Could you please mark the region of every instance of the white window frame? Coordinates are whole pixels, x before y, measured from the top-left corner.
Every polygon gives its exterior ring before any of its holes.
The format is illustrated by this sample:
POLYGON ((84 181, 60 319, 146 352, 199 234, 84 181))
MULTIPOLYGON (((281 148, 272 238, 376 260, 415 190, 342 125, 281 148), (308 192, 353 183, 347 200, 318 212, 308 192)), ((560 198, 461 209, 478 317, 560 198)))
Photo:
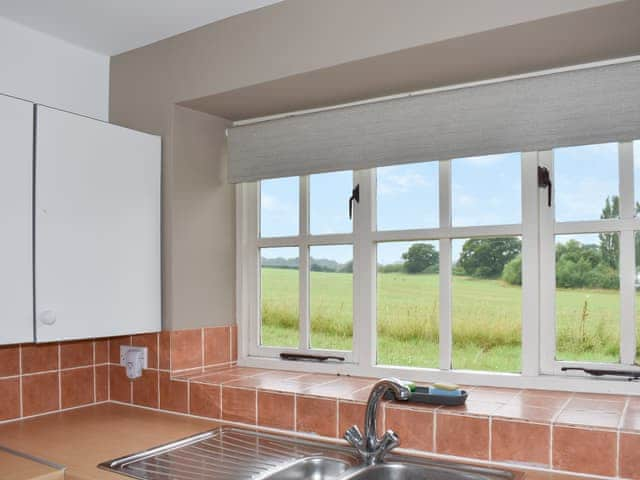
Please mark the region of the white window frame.
MULTIPOLYGON (((553 210, 546 207, 547 193, 537 185, 537 169, 539 165, 552 169, 551 152, 523 152, 521 156, 522 224, 457 227, 451 226, 451 160, 439 161, 439 198, 440 224, 439 228, 387 231, 376 231, 376 169, 354 171, 354 184, 360 184, 360 203, 355 205, 353 234, 308 235, 308 177, 300 177, 300 232, 299 236, 259 239, 259 183, 236 185, 237 257, 236 301, 239 330, 239 364, 245 366, 312 372, 380 377, 392 375, 425 382, 444 381, 466 384, 502 387, 552 389, 604 393, 638 393, 638 385, 618 379, 592 377, 573 372, 569 374, 559 371, 563 365, 612 367, 612 363, 604 365, 555 361, 555 279, 554 234, 609 231, 627 232, 621 239, 621 257, 634 259, 630 266, 620 261, 621 297, 635 297, 635 265, 633 232, 640 229, 640 219, 628 217, 633 208, 633 143, 620 143, 621 219, 591 222, 569 222, 554 224, 553 210), (352 243, 354 250, 353 352, 344 353, 345 361, 340 363, 291 362, 279 359, 279 353, 290 349, 259 346, 259 247, 326 245, 352 243), (452 350, 451 315, 451 239, 490 237, 520 236, 522 240, 522 372, 518 374, 459 370, 450 370, 452 350), (380 241, 437 240, 440 244, 440 333, 439 368, 399 367, 376 365, 376 244, 380 241)), ((306 349, 309 334, 307 256, 300 255, 300 310, 301 328, 299 353, 336 353, 306 349)), ((622 321, 621 335, 634 338, 623 346, 621 368, 635 369, 630 361, 635 355, 635 307, 628 301, 621 314, 626 320, 622 321)))
MULTIPOLYGON (((636 274, 634 233, 640 230, 640 220, 635 213, 634 172, 633 142, 619 142, 618 147, 618 165, 620 210, 618 219, 603 219, 588 221, 555 222, 555 200, 549 208, 544 197, 539 200, 541 243, 541 279, 545 279, 541 292, 542 319, 541 330, 552 334, 542 336, 541 348, 541 372, 550 375, 563 375, 562 367, 573 367, 610 368, 615 365, 626 370, 640 370, 635 364, 636 350, 636 327, 635 284, 636 274), (619 268, 620 286, 620 364, 594 362, 560 361, 555 359, 556 341, 555 297, 556 293, 555 276, 555 235, 589 233, 618 232, 620 248, 619 268)), ((540 165, 548 168, 553 182, 554 162, 553 151, 542 151, 540 155, 540 165)))

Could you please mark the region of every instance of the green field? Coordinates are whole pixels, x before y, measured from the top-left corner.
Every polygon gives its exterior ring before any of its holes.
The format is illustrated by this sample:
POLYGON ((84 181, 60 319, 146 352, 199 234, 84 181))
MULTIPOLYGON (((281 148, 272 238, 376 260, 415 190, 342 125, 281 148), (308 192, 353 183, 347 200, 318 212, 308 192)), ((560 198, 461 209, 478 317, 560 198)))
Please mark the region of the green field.
MULTIPOLYGON (((520 371, 521 333, 521 288, 505 284, 499 280, 485 280, 454 276, 452 291, 453 345, 453 368, 464 369, 515 372, 520 371)), ((377 302, 378 364, 426 367, 438 367, 438 276, 432 274, 378 273, 377 302)), ((619 296, 616 290, 558 290, 557 297, 557 358, 567 360, 617 361, 619 353, 619 296)), ((314 348, 350 350, 352 343, 352 275, 343 273, 311 272, 310 283, 311 309, 311 343, 314 348)), ((262 340, 264 345, 294 347, 298 345, 298 270, 262 268, 262 340)))

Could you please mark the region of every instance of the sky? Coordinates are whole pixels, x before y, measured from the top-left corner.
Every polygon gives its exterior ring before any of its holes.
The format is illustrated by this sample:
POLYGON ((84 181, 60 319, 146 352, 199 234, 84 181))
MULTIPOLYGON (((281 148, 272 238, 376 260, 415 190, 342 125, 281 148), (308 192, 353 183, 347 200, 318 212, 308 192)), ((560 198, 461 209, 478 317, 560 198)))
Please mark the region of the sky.
MULTIPOLYGON (((475 226, 521 223, 521 208, 520 153, 452 159, 452 221, 454 226, 475 226)), ((605 144, 555 149, 554 154, 556 220, 561 221, 598 220, 607 196, 618 195, 618 144, 605 144)), ((388 230, 438 227, 438 161, 379 168, 377 172, 377 225, 379 230, 388 230)), ((352 230, 347 208, 353 185, 352 171, 310 175, 309 185, 310 233, 315 234, 348 233, 352 230)), ((261 181, 261 235, 268 238, 298 234, 299 212, 298 208, 299 182, 297 177, 261 181)), ((378 263, 387 264, 401 261, 401 255, 412 242, 395 242, 378 245, 378 263)), ((313 247, 311 254, 314 258, 325 258, 344 263, 352 258, 352 246, 313 247)), ((634 143, 634 175, 637 179, 635 188, 636 200, 640 200, 640 140, 634 143)), ((282 256, 288 258, 297 256, 297 248, 264 250, 261 255, 268 257, 282 256)), ((453 241, 453 260, 457 259, 464 241, 453 241)), ((596 237, 574 237, 579 240, 596 237)))

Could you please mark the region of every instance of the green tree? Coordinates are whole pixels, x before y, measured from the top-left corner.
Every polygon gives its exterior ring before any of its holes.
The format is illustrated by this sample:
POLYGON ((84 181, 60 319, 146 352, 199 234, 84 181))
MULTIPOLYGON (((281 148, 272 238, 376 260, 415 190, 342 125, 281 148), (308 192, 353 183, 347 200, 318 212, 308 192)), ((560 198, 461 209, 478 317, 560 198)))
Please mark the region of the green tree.
POLYGON ((423 272, 430 267, 437 265, 439 260, 439 254, 433 245, 424 243, 417 243, 411 245, 407 252, 403 253, 402 257, 404 261, 404 267, 408 273, 419 273, 423 272))
POLYGON ((610 266, 603 258, 602 245, 587 245, 575 240, 570 240, 565 243, 556 245, 556 285, 561 288, 598 288, 609 289, 618 288, 619 280, 617 269, 610 266))
MULTIPOLYGON (((618 234, 612 233, 599 233, 600 247, 602 252, 603 260, 610 268, 618 269, 619 253, 619 238, 618 234)), ((602 219, 619 218, 619 196, 614 195, 606 198, 605 203, 600 218, 602 219)), ((636 265, 640 265, 640 235, 636 235, 635 244, 636 265)), ((640 202, 636 202, 635 207, 636 214, 640 213, 640 202)))
POLYGON ((519 239, 510 237, 502 238, 476 239, 469 239, 464 243, 460 257, 456 265, 467 275, 479 278, 497 278, 501 276, 505 265, 517 256, 521 250, 521 242, 519 239))
POLYGON ((517 256, 507 263, 504 268, 502 274, 502 279, 506 282, 512 285, 522 285, 522 259, 521 255, 517 255, 517 256))
POLYGON ((353 260, 349 260, 349 261, 342 265, 340 267, 338 271, 340 272, 338 273, 353 273, 353 260))
MULTIPOLYGON (((617 268, 619 256, 619 236, 615 233, 599 233, 600 244, 600 248, 602 256, 602 261, 611 268, 617 268)), ((604 219, 619 218, 619 196, 606 197, 605 206, 604 205, 600 218, 604 219)))

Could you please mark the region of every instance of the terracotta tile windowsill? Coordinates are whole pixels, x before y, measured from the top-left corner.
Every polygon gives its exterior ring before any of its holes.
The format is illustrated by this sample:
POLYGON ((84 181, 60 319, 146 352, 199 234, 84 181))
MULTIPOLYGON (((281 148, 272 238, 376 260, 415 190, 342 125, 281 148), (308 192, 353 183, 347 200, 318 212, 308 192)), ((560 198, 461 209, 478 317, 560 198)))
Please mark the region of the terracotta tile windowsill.
MULTIPOLYGON (((640 454, 632 447, 640 443, 640 398, 620 396, 478 387, 464 387, 470 393, 466 405, 459 407, 432 406, 399 402, 384 402, 378 423, 385 429, 394 429, 400 436, 404 448, 474 459, 528 464, 556 470, 640 480, 640 454)), ((364 409, 370 390, 376 379, 270 370, 234 366, 221 368, 204 368, 198 371, 172 375, 170 384, 183 384, 190 405, 185 413, 260 426, 338 437, 352 424, 363 426, 364 409)))
MULTIPOLYGON (((398 402, 388 403, 387 408, 408 408, 445 414, 495 418, 516 421, 567 426, 586 427, 608 430, 622 430, 640 434, 640 398, 620 396, 564 392, 474 387, 464 387, 470 393, 466 405, 459 407, 435 406, 398 402)), ((293 394, 364 403, 376 379, 251 368, 234 366, 173 375, 172 380, 223 387, 227 389, 238 388, 274 393, 293 394)))

